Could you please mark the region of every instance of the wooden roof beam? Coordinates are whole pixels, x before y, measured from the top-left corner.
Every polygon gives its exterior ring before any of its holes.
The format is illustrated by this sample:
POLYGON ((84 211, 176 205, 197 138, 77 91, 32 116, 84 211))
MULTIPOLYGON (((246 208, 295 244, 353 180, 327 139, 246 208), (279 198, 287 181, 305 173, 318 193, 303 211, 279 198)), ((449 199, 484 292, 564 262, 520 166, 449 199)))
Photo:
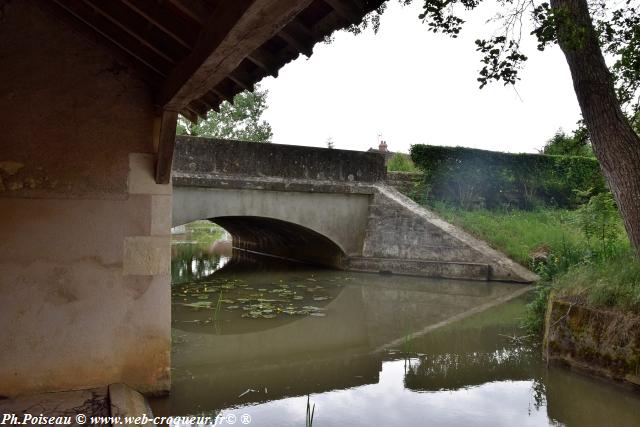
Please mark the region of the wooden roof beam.
POLYGON ((185 55, 188 50, 178 44, 163 32, 155 31, 151 31, 152 28, 147 20, 135 13, 133 13, 125 6, 118 2, 111 0, 112 1, 83 0, 87 5, 133 37, 138 40, 138 43, 144 45, 158 55, 161 56, 173 66, 177 61, 176 57, 185 55))
POLYGON ((322 0, 326 3, 339 15, 355 25, 359 24, 362 20, 363 15, 359 8, 349 1, 347 0, 322 0))
POLYGON ((213 93, 221 99, 230 103, 233 103, 235 96, 240 91, 235 90, 237 85, 230 79, 226 79, 216 86, 211 89, 212 94, 213 93))
POLYGON ((56 4, 80 21, 87 25, 99 34, 143 64, 157 74, 164 77, 167 76, 172 65, 164 56, 160 56, 156 52, 141 44, 139 40, 112 22, 103 15, 96 12, 94 8, 86 4, 80 0, 54 0, 56 4))
POLYGON ((173 111, 164 110, 161 115, 160 120, 160 129, 158 139, 158 146, 156 162, 155 178, 156 184, 169 184, 171 177, 171 173, 173 154, 177 124, 177 112, 173 111))
POLYGON ((179 113, 192 123, 197 124, 198 118, 198 117, 197 113, 193 111, 189 108, 185 108, 179 113))
POLYGON ((278 62, 273 58, 271 54, 266 53, 263 49, 257 49, 247 56, 247 59, 252 62, 260 68, 264 70, 269 76, 277 77, 280 68, 278 62))
POLYGON ((197 30, 193 32, 193 25, 189 25, 187 21, 169 11, 164 4, 159 4, 155 1, 151 0, 121 0, 124 4, 157 27, 183 46, 191 50, 197 39, 197 30))
POLYGON ((219 112, 220 110, 220 105, 223 101, 223 99, 211 92, 206 93, 201 99, 205 101, 214 111, 219 112))
POLYGON ((210 109, 205 103, 198 99, 195 99, 190 102, 189 107, 192 110, 196 112, 198 116, 204 119, 206 119, 208 110, 210 109))
POLYGON ((179 10, 193 20, 199 24, 203 24, 206 20, 209 15, 209 13, 203 3, 199 0, 168 0, 175 8, 179 10))
POLYGON ((283 29, 278 35, 282 39, 299 52, 309 57, 312 55, 312 52, 315 41, 309 30, 299 22, 293 21, 283 29))
POLYGON ((159 105, 170 110, 180 110, 193 99, 201 97, 233 71, 248 55, 276 34, 299 13, 309 5, 312 0, 235 0, 231 2, 222 2, 205 22, 199 38, 191 54, 186 58, 172 71, 161 89, 157 100, 159 105))
POLYGON ((253 83, 254 79, 246 72, 240 69, 237 69, 227 77, 231 80, 244 90, 252 92, 254 88, 254 84, 253 83))

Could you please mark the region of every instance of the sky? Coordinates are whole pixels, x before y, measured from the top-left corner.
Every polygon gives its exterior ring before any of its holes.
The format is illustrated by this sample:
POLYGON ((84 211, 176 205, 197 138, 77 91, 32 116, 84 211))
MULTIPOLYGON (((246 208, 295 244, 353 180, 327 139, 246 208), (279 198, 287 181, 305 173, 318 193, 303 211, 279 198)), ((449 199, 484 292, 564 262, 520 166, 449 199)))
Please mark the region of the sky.
POLYGON ((273 126, 273 143, 326 147, 329 137, 339 149, 364 150, 378 145, 379 134, 392 151, 408 152, 412 144, 423 144, 470 147, 509 152, 537 152, 559 128, 569 132, 575 128, 580 115, 567 64, 559 47, 554 46, 543 52, 537 51, 534 37, 525 32, 522 48, 529 58, 515 87, 494 83, 480 90, 477 80, 481 54, 475 51, 474 40, 480 37, 488 38, 496 33, 498 25, 486 21, 498 11, 490 2, 480 10, 467 15, 468 20, 459 38, 452 39, 445 35, 429 33, 427 25, 418 20, 422 2, 416 0, 412 6, 403 7, 391 0, 376 35, 371 29, 357 36, 345 31, 336 33, 332 44, 318 43, 309 59, 303 56, 283 67, 277 78, 269 77, 262 81, 261 87, 269 91, 268 108, 263 117, 273 126))

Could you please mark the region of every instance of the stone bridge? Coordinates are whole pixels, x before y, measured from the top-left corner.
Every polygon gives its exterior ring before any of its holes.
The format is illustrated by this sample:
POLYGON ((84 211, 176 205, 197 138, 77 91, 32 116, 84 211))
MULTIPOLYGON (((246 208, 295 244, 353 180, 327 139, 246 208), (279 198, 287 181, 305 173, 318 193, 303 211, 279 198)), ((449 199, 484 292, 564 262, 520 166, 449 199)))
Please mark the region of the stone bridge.
POLYGON ((533 273, 417 204, 386 183, 386 172, 383 157, 376 153, 187 137, 178 137, 174 154, 173 179, 173 226, 208 218, 223 227, 232 235, 234 250, 253 251, 304 262, 357 271, 385 272, 433 277, 530 282, 537 278, 533 273))

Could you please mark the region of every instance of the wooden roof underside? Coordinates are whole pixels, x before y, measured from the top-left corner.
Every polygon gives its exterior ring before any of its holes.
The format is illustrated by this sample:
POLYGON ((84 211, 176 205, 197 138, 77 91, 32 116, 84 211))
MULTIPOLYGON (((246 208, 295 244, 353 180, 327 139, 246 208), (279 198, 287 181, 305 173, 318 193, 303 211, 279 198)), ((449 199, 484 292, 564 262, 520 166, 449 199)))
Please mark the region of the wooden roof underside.
POLYGON ((310 56, 314 45, 335 31, 360 22, 365 15, 379 6, 385 0, 53 0, 56 5, 80 24, 99 34, 103 39, 129 55, 155 92, 157 106, 163 111, 178 112, 193 121, 206 116, 207 111, 218 108, 222 101, 231 101, 235 95, 244 90, 252 90, 255 84, 266 76, 277 76, 280 68, 301 54, 310 56))

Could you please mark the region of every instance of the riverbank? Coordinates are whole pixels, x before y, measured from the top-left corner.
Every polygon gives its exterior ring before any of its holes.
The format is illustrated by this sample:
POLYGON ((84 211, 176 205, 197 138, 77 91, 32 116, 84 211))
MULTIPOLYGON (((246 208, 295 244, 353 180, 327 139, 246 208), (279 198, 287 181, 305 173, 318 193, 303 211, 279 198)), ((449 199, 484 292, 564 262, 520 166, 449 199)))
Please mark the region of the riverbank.
POLYGON ((465 210, 438 203, 429 206, 447 220, 465 229, 539 274, 542 280, 536 285, 536 296, 529 305, 523 324, 528 333, 542 337, 544 332, 545 353, 547 357, 602 376, 639 385, 640 357, 640 317, 640 265, 628 242, 619 217, 613 216, 597 230, 600 234, 591 234, 585 218, 597 221, 584 210, 540 209, 533 211, 509 210, 465 210))

